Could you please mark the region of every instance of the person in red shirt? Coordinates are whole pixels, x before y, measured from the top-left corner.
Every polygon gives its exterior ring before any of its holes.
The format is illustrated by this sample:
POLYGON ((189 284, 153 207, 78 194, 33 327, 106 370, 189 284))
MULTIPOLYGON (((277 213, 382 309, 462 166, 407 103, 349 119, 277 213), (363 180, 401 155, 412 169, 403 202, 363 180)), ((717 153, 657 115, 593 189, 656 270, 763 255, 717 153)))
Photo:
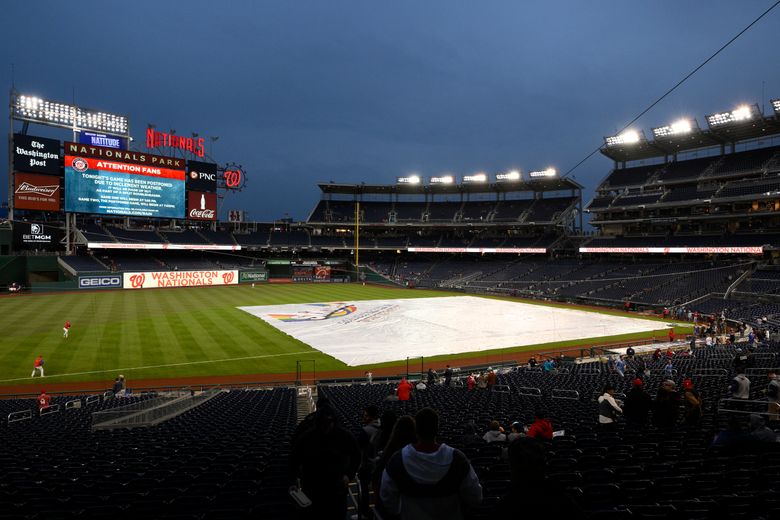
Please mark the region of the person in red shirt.
POLYGON ((673 328, 669 328, 668 336, 670 342, 674 342, 675 340, 675 333, 673 328))
POLYGON ((553 428, 551 423, 544 412, 538 409, 535 413, 535 422, 528 428, 527 435, 529 437, 535 437, 544 440, 552 440, 553 436, 553 428))
POLYGON ((476 382, 476 380, 472 373, 470 374, 467 379, 467 389, 470 391, 474 389, 476 382))
POLYGON ((669 347, 666 352, 666 356, 669 360, 673 358, 675 354, 671 347, 669 347))
POLYGON ((67 320, 64 325, 63 328, 63 338, 67 339, 69 335, 69 331, 71 327, 70 321, 68 320, 67 320))
POLYGON ((51 399, 45 392, 45 390, 42 390, 40 395, 38 396, 37 400, 39 412, 45 408, 49 408, 51 399))
POLYGON ((412 390, 412 386, 404 377, 399 384, 397 390, 397 395, 400 401, 408 401, 410 398, 412 390))
POLYGON ((44 363, 43 356, 39 355, 37 359, 34 361, 34 365, 33 370, 30 377, 34 377, 35 375, 36 370, 39 372, 41 377, 45 376, 44 375, 44 369, 43 367, 44 363))

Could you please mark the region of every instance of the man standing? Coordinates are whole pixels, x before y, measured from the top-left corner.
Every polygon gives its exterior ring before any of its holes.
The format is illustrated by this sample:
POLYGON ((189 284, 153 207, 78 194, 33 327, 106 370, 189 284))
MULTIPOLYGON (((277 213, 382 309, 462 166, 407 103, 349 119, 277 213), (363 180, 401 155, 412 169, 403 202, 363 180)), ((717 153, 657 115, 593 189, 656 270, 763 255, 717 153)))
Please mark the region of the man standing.
POLYGON ((778 381, 776 373, 773 371, 768 372, 768 378, 769 382, 766 391, 768 403, 768 421, 773 422, 778 421, 780 410, 780 381, 778 381))
POLYGON ((463 506, 475 506, 482 502, 482 489, 477 476, 466 456, 460 451, 445 444, 437 444, 436 439, 439 426, 439 417, 436 411, 425 407, 417 413, 415 418, 417 442, 406 446, 392 457, 383 473, 380 491, 382 501, 388 510, 399 515, 401 519, 428 520, 438 519, 459 520, 464 518, 463 506))
POLYGON ((358 445, 361 451, 361 464, 358 473, 358 478, 360 485, 360 495, 359 510, 360 518, 365 519, 371 518, 369 494, 371 485, 371 479, 375 465, 375 459, 377 455, 376 444, 376 437, 380 431, 379 409, 373 405, 368 405, 363 410, 362 420, 363 425, 358 437, 358 445))
POLYGON ((31 378, 35 376, 36 370, 38 371, 41 377, 44 377, 44 360, 42 355, 39 355, 37 359, 34 361, 34 365, 33 370, 31 374, 31 378))
POLYGON ((70 321, 68 320, 64 323, 63 330, 63 337, 64 339, 68 339, 69 333, 69 331, 71 327, 70 321))
POLYGON ((598 409, 599 413, 598 417, 599 423, 602 427, 614 427, 618 418, 618 414, 622 414, 623 411, 618 401, 614 399, 615 389, 613 385, 607 384, 604 389, 603 393, 598 399, 598 409))
POLYGON ((450 366, 451 365, 446 365, 446 368, 444 374, 444 379, 445 379, 444 383, 446 387, 450 386, 453 373, 453 371, 450 366))
POLYGON ((397 390, 397 394, 399 401, 409 401, 413 387, 404 377, 399 384, 397 390))

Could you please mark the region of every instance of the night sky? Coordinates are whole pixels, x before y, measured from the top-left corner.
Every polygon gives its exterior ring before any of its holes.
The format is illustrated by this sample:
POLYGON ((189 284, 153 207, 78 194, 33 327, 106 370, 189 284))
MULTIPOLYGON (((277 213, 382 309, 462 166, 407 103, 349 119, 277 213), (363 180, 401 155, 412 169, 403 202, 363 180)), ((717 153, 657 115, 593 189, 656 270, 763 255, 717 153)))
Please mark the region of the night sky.
MULTIPOLYGON (((183 135, 219 136, 212 151, 219 163, 234 161, 245 167, 249 180, 246 190, 227 199, 224 208, 248 210, 252 220, 305 219, 320 197, 316 182, 394 183, 396 176, 417 173, 425 177, 446 173, 498 172, 517 167, 525 172, 552 166, 566 172, 771 5, 768 0, 618 2, 548 1, 297 1, 77 2, 12 2, 4 6, 0 29, 0 85, 9 90, 13 76, 18 91, 54 100, 75 104, 127 115, 136 141, 142 141, 148 122, 183 135)), ((650 129, 690 115, 706 128, 705 114, 729 110, 741 103, 757 103, 771 113, 770 99, 780 98, 780 6, 636 124, 651 136, 650 129)), ((595 185, 613 165, 599 153, 572 173, 587 188, 584 197, 590 201, 595 185)), ((2 144, 0 160, 7 164, 7 145, 2 144)), ((30 134, 52 135, 36 128, 30 134)), ((68 131, 54 134, 67 140, 68 131)), ((6 181, 0 194, 6 200, 6 181)))

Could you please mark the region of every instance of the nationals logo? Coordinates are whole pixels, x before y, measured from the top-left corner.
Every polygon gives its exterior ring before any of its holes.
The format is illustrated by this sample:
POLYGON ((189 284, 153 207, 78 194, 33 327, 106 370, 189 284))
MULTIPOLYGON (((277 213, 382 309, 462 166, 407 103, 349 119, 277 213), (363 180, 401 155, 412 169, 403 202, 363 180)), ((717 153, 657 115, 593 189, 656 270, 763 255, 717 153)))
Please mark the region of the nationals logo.
POLYGON ((226 284, 230 284, 234 280, 235 276, 234 272, 230 271, 222 274, 223 282, 226 284))
POLYGON ((145 274, 141 273, 141 274, 132 275, 130 278, 131 286, 133 288, 142 288, 144 284, 145 280, 145 274))
POLYGON ((75 157, 72 162, 72 168, 76 171, 80 173, 87 171, 89 167, 88 163, 86 159, 79 157, 75 157))
POLYGON ((223 175, 225 182, 226 188, 235 189, 239 188, 241 186, 243 178, 243 173, 239 168, 234 170, 226 170, 223 175))

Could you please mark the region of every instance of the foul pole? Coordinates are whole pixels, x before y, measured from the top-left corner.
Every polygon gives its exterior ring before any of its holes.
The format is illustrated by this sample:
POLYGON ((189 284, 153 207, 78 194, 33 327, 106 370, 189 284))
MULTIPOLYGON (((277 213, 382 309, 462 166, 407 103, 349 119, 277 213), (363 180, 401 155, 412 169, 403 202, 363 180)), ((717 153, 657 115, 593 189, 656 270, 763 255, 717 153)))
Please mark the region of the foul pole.
POLYGON ((356 271, 356 281, 360 281, 359 260, 359 218, 360 212, 359 205, 359 201, 356 201, 355 206, 355 221, 354 244, 355 261, 356 271))

